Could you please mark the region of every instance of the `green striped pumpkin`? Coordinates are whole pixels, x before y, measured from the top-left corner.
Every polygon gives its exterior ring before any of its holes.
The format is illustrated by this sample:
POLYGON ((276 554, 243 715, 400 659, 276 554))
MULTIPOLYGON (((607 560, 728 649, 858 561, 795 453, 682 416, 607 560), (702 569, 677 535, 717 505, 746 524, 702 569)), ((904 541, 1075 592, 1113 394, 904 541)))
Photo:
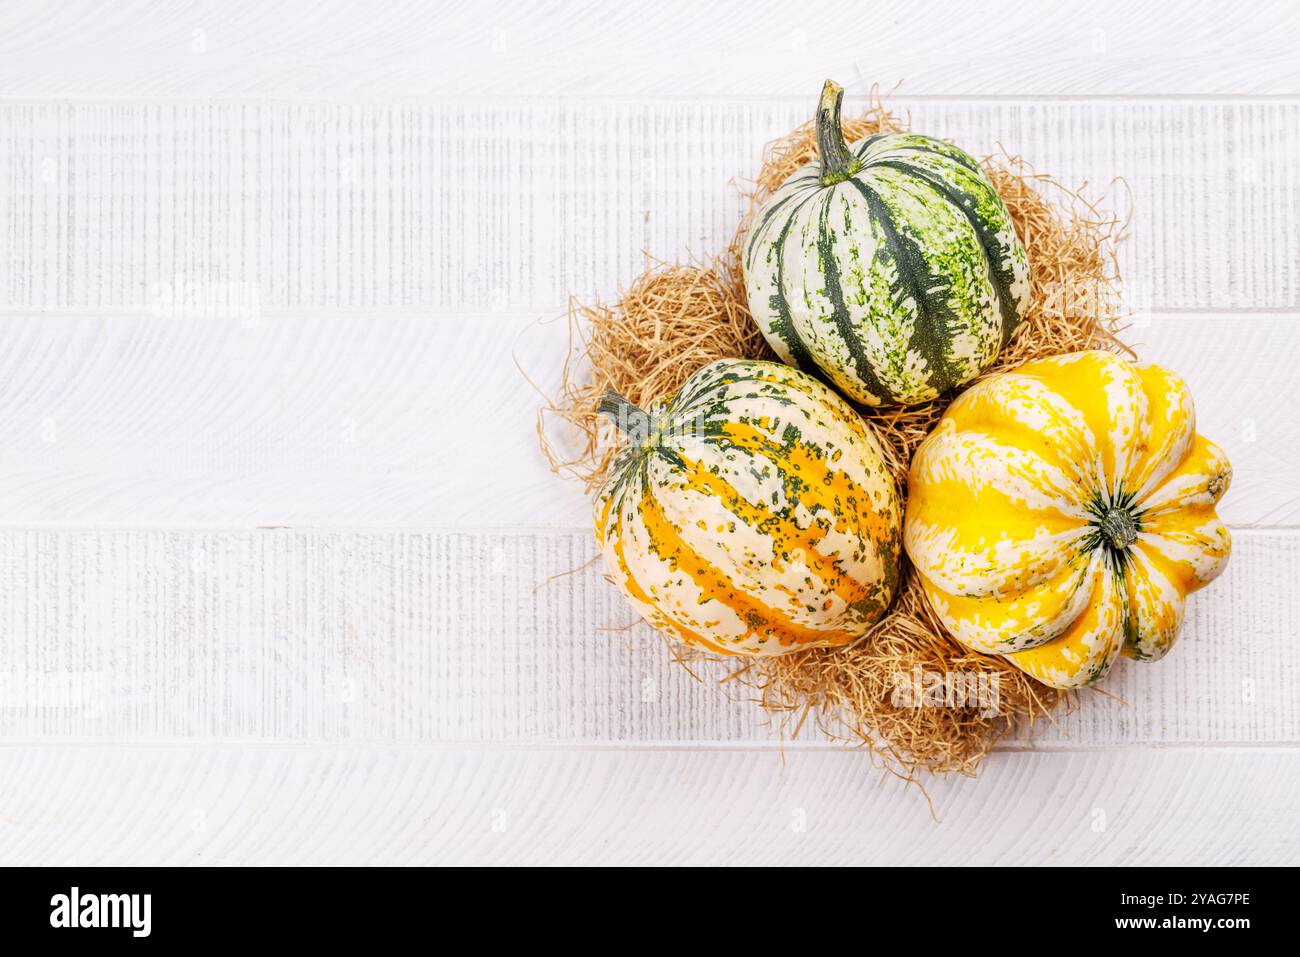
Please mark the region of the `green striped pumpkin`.
POLYGON ((744 274, 751 313, 782 360, 818 376, 863 405, 911 404, 929 400, 967 382, 989 367, 1021 322, 1028 299, 1028 260, 1003 202, 972 156, 951 144, 916 133, 878 133, 848 147, 840 125, 841 87, 828 80, 815 118, 821 158, 793 174, 758 211, 744 251, 744 274))

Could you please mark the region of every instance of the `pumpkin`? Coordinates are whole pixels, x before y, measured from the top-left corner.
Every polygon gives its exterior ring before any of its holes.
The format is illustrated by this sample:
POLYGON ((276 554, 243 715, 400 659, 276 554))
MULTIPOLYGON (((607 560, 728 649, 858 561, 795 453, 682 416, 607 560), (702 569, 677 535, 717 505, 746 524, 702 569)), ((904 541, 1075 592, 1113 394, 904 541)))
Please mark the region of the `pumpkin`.
POLYGON ((781 359, 823 379, 857 402, 870 406, 919 403, 965 383, 987 369, 1021 322, 1028 299, 1028 261, 1003 202, 974 159, 955 145, 915 133, 878 133, 848 147, 839 122, 843 89, 827 80, 815 120, 820 157, 792 175, 757 211, 744 249, 743 270, 750 311, 781 359))
POLYGON ((1142 662, 1160 659, 1171 649, 1183 618, 1186 596, 1214 579, 1227 564, 1231 541, 1214 508, 1230 482, 1231 468, 1223 450, 1197 433, 1192 399, 1181 378, 1155 365, 1131 362, 1108 352, 1086 351, 1030 362, 983 380, 958 397, 917 451, 911 464, 904 544, 935 613, 956 638, 976 652, 1001 655, 1036 679, 1057 688, 1074 688, 1100 680, 1121 654, 1142 662))
POLYGON ((841 397, 807 375, 775 362, 723 359, 701 368, 671 397, 642 412, 618 394, 607 393, 600 406, 632 440, 616 460, 595 502, 595 529, 612 578, 647 621, 676 640, 719 654, 778 655, 799 649, 847 645, 862 636, 890 605, 900 574, 902 509, 897 489, 873 432, 841 397))

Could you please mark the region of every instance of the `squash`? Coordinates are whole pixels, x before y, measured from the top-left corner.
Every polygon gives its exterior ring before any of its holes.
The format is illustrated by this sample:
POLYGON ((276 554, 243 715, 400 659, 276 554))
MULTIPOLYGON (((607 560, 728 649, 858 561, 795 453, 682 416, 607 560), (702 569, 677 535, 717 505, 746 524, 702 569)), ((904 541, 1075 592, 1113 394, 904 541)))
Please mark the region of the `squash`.
POLYGON ((757 211, 744 249, 743 270, 750 311, 780 359, 828 382, 854 401, 870 406, 919 403, 965 383, 987 369, 1021 322, 1029 298, 1028 259, 1003 202, 974 159, 955 145, 915 133, 878 133, 847 147, 840 124, 842 88, 827 80, 815 119, 821 158, 794 173, 757 211))
POLYGON ((911 464, 904 544, 935 614, 965 646, 982 653, 1001 655, 1037 680, 1057 688, 1074 688, 1098 681, 1121 654, 1139 661, 1156 661, 1171 649, 1182 621, 1186 596, 1214 579, 1226 565, 1232 540, 1214 508, 1231 481, 1231 467, 1222 449, 1196 433, 1193 401, 1181 378, 1153 364, 1131 362, 1108 352, 1086 351, 1029 362, 981 381, 958 397, 917 451, 911 464))
POLYGON ((858 639, 888 608, 897 585, 901 555, 902 509, 897 489, 873 432, 841 397, 810 377, 775 362, 722 359, 694 373, 675 395, 643 412, 615 393, 607 393, 600 406, 632 440, 617 458, 595 502, 595 531, 612 578, 647 621, 674 639, 721 655, 778 655, 799 649, 845 645, 858 639))

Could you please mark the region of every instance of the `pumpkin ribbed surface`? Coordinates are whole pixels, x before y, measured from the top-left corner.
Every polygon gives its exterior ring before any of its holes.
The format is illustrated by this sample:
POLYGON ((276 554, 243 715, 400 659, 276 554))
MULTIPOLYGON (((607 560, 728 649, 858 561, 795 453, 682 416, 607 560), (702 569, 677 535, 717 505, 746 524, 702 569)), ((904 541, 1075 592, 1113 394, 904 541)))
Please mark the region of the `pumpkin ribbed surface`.
POLYGON ((957 398, 915 454, 910 473, 904 543, 935 612, 958 639, 976 651, 1003 655, 1034 678, 1061 689, 1086 685, 1104 676, 1120 653, 1143 662, 1161 658, 1172 646, 1183 618, 1186 596, 1214 579, 1226 567, 1231 536, 1214 511, 1232 476, 1224 451, 1197 433, 1192 399, 1181 379, 1156 365, 1131 362, 1109 353, 1090 351, 1035 361, 981 381, 957 398))
POLYGON ((722 359, 696 372, 673 397, 643 413, 617 399, 604 410, 636 422, 619 422, 633 441, 619 456, 595 503, 595 530, 612 577, 647 621, 679 641, 723 654, 777 655, 802 648, 845 645, 860 637, 887 609, 897 584, 901 546, 901 503, 875 437, 845 401, 813 378, 777 363, 722 359))

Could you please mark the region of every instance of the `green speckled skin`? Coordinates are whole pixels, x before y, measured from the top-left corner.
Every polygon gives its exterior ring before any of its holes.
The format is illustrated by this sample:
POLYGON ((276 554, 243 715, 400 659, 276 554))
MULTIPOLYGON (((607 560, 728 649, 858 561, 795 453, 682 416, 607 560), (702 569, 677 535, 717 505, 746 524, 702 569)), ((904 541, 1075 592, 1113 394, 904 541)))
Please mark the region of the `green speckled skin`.
POLYGON ((808 648, 844 646, 860 639, 889 608, 899 582, 902 541, 902 501, 873 429, 835 391, 793 368, 775 362, 721 359, 695 372, 676 393, 642 412, 617 395, 607 396, 600 407, 631 439, 614 463, 595 503, 594 526, 611 577, 648 621, 677 640, 720 654, 777 655, 808 648))
POLYGON ((744 273, 750 309, 772 347, 788 363, 820 377, 853 400, 868 406, 922 403, 971 380, 990 365, 1021 322, 1028 299, 1028 259, 1002 201, 973 158, 955 146, 919 133, 879 133, 850 146, 855 171, 843 181, 825 185, 821 163, 815 161, 792 176, 758 212, 744 251, 744 273))

